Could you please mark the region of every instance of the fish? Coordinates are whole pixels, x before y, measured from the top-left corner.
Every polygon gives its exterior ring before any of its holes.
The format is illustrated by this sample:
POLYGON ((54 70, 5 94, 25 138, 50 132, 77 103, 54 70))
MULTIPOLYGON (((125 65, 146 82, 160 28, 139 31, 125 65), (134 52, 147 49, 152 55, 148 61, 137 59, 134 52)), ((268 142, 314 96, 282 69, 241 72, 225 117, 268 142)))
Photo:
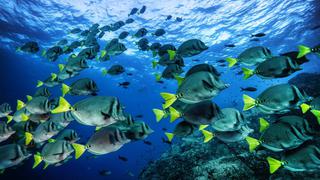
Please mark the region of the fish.
POLYGON ((23 146, 16 144, 8 144, 0 146, 0 169, 2 172, 6 169, 10 167, 16 166, 20 164, 25 160, 29 158, 31 155, 23 146))
POLYGON ((161 75, 156 74, 156 79, 158 82, 161 78, 168 79, 173 79, 180 74, 184 72, 180 66, 176 64, 169 64, 164 70, 161 75))
POLYGON ((38 123, 43 123, 47 121, 50 117, 50 113, 47 113, 43 114, 31 114, 28 116, 30 121, 32 121, 38 123))
POLYGON ((178 137, 185 137, 191 135, 196 130, 196 126, 195 125, 185 121, 182 121, 176 125, 173 131, 173 134, 178 137))
POLYGON ((122 161, 127 162, 128 160, 129 159, 123 156, 118 156, 118 159, 122 161))
POLYGON ((105 31, 103 32, 110 31, 111 31, 111 26, 109 25, 104 25, 106 26, 102 26, 100 29, 100 31, 105 31))
POLYGON ((253 129, 252 129, 245 124, 246 125, 240 126, 242 127, 238 130, 232 131, 215 131, 214 134, 217 138, 224 142, 231 143, 241 141, 245 139, 249 134, 253 132, 253 129))
POLYGON ((114 40, 115 41, 110 41, 106 46, 104 50, 101 51, 100 59, 101 57, 102 59, 105 55, 116 56, 122 54, 123 52, 127 50, 126 46, 123 44, 114 40))
POLYGON ((108 74, 113 75, 119 75, 125 72, 125 68, 121 65, 115 64, 117 65, 112 65, 108 70, 104 69, 103 69, 102 73, 104 76, 108 74))
POLYGON ((29 120, 29 116, 30 114, 25 107, 22 108, 21 109, 16 111, 11 118, 11 116, 8 117, 8 119, 7 123, 10 123, 13 119, 16 122, 23 122, 29 120))
POLYGON ((71 112, 69 111, 65 112, 52 114, 50 115, 50 119, 51 121, 59 126, 64 127, 68 126, 70 123, 70 122, 74 120, 74 117, 73 117, 71 112))
POLYGON ((0 105, 0 118, 7 117, 9 119, 13 118, 10 116, 9 115, 13 112, 11 108, 10 104, 6 103, 4 103, 0 105))
POLYGON ((286 77, 302 69, 299 64, 294 61, 292 61, 290 57, 284 56, 278 56, 267 59, 263 62, 257 65, 257 67, 253 70, 246 68, 243 67, 242 69, 244 73, 244 79, 248 79, 254 75, 260 76, 259 77, 264 79, 277 78, 281 78, 286 77))
POLYGON ((33 41, 28 41, 30 42, 27 42, 21 46, 16 49, 17 52, 21 51, 24 52, 34 54, 38 52, 39 52, 40 48, 37 42, 33 41))
POLYGON ((1 121, 0 124, 0 143, 5 141, 11 136, 15 133, 15 129, 14 131, 10 126, 5 123, 6 122, 1 121))
POLYGON ((254 37, 263 37, 267 35, 264 33, 258 33, 257 34, 253 34, 251 35, 252 39, 254 37))
POLYGON ((72 34, 77 34, 81 32, 81 29, 79 28, 73 28, 75 29, 71 29, 70 32, 72 34))
POLYGON ((134 117, 136 118, 143 118, 143 115, 141 114, 139 114, 134 117))
POLYGON ((144 5, 143 5, 139 12, 139 14, 143 14, 146 10, 146 6, 144 5))
POLYGON ((121 39, 125 39, 129 34, 129 32, 125 31, 123 31, 123 32, 119 34, 118 38, 121 39))
POLYGON ((136 14, 138 12, 138 8, 133 8, 129 14, 127 15, 130 16, 136 14))
POLYGON ((65 46, 63 49, 63 53, 66 54, 68 54, 72 52, 77 48, 81 46, 81 43, 79 41, 76 41, 72 42, 69 46, 65 46))
POLYGON ((195 62, 199 62, 201 60, 197 59, 194 59, 191 61, 195 62))
POLYGON ((280 160, 274 158, 270 156, 266 157, 269 165, 269 170, 270 174, 272 174, 276 172, 280 167, 284 167, 286 169, 290 171, 296 172, 307 171, 314 171, 319 170, 319 148, 317 143, 313 143, 311 142, 303 145, 293 150, 287 151, 282 154, 280 160))
POLYGON ((149 42, 147 38, 143 38, 141 39, 140 39, 137 43, 139 50, 144 51, 150 50, 149 49, 149 44, 148 46, 149 42))
POLYGON ((54 73, 51 73, 51 76, 45 80, 43 81, 38 80, 37 83, 37 87, 36 85, 37 89, 39 87, 45 86, 48 87, 54 87, 60 84, 60 82, 59 82, 57 77, 58 75, 54 73))
POLYGON ((261 40, 258 38, 253 38, 248 41, 256 42, 259 42, 261 40))
POLYGON ((319 55, 320 57, 320 45, 317 45, 311 48, 304 45, 300 45, 298 46, 299 50, 299 54, 297 56, 298 59, 303 57, 310 53, 315 53, 319 55))
POLYGON ((317 98, 313 98, 310 102, 306 103, 302 103, 300 106, 302 113, 305 114, 309 111, 316 117, 319 124, 320 124, 320 97, 315 97, 317 98))
POLYGON ((234 44, 226 44, 223 46, 231 48, 236 47, 234 44))
MULTIPOLYGON (((18 136, 23 136, 26 134, 24 134, 25 132, 34 133, 34 132, 38 126, 40 124, 35 122, 30 121, 26 121, 24 122, 19 122, 15 123, 12 127, 13 131, 15 131, 18 136)), ((24 145, 25 145, 24 141, 23 144, 24 145)))
POLYGON ((148 32, 148 30, 144 28, 140 28, 133 36, 137 38, 140 38, 145 36, 148 32))
POLYGON ((170 44, 165 44, 161 46, 158 50, 158 54, 160 57, 166 54, 168 54, 168 50, 172 50, 170 52, 172 51, 176 51, 176 47, 174 45, 170 44))
POLYGON ((181 55, 175 55, 173 59, 170 59, 170 58, 169 54, 164 54, 163 57, 162 55, 158 61, 152 61, 152 67, 155 68, 156 68, 157 65, 165 66, 174 65, 178 65, 182 67, 184 67, 185 66, 184 61, 184 60, 181 55))
POLYGON ((78 80, 74 82, 69 86, 63 83, 62 84, 62 89, 61 87, 62 92, 62 96, 64 96, 67 94, 80 96, 81 95, 85 96, 90 95, 96 96, 99 91, 98 87, 94 80, 87 78, 81 78, 83 79, 78 79, 78 80))
POLYGON ((146 138, 151 134, 154 132, 149 126, 142 121, 136 121, 125 133, 126 138, 127 138, 132 141, 141 140, 146 138))
POLYGON ((311 99, 304 91, 297 88, 296 86, 288 84, 279 84, 270 87, 265 90, 255 99, 254 99, 249 96, 244 94, 243 96, 244 106, 243 110, 246 111, 250 109, 255 107, 261 112, 267 114, 282 114, 291 110, 292 109, 297 109, 303 103, 307 102, 311 99))
POLYGON ((53 103, 52 105, 52 101, 47 98, 48 97, 40 96, 36 97, 28 96, 27 95, 28 101, 26 104, 20 100, 17 100, 17 110, 19 110, 23 108, 24 107, 26 107, 26 109, 29 113, 34 114, 44 114, 48 113, 54 108, 55 108, 53 103))
POLYGON ((63 54, 63 49, 59 46, 54 46, 52 47, 45 51, 45 50, 43 51, 42 56, 43 56, 49 60, 49 61, 54 62, 58 59, 59 56, 63 54))
POLYGON ((238 109, 232 108, 225 108, 220 110, 219 114, 214 117, 210 124, 213 129, 220 132, 224 132, 229 131, 227 132, 233 131, 237 131, 241 129, 242 127, 242 126, 246 125, 246 121, 242 113, 237 110, 238 109))
POLYGON ((112 24, 111 25, 111 29, 109 30, 113 31, 116 31, 121 28, 121 27, 125 25, 126 24, 122 21, 117 21, 116 23, 112 24))
POLYGON ((233 67, 235 64, 240 63, 246 66, 255 66, 259 64, 267 59, 272 57, 271 51, 268 48, 260 46, 256 46, 247 49, 241 53, 240 54, 237 58, 228 58, 225 60, 229 63, 229 67, 233 67))
POLYGON ((157 29, 152 35, 159 37, 160 36, 162 36, 167 32, 163 29, 157 29))
POLYGON ((51 95, 51 94, 48 88, 46 87, 42 87, 38 89, 37 90, 33 96, 34 97, 42 96, 45 97, 50 97, 51 95))
POLYGON ((102 38, 105 34, 105 32, 103 31, 99 33, 101 34, 98 35, 98 38, 102 38))
POLYGON ((165 139, 166 138, 161 138, 163 143, 165 143, 171 145, 172 145, 172 142, 165 139))
POLYGON ((128 18, 125 22, 126 24, 130 24, 134 22, 134 19, 130 18, 128 18))
POLYGON ((145 140, 143 140, 143 143, 150 146, 152 145, 152 142, 145 140))
MULTIPOLYGON (((179 47, 176 53, 181 55, 183 57, 191 57, 199 54, 204 51, 208 49, 208 48, 201 40, 197 39, 191 39, 182 43, 179 47)), ((173 53, 174 56, 176 54, 172 51, 168 51, 173 53)))
POLYGON ((166 18, 166 20, 170 20, 172 17, 172 15, 168 15, 166 18))
POLYGON ((64 46, 64 45, 68 44, 68 40, 66 39, 61 39, 56 45, 60 46, 64 46))
POLYGON ((249 92, 253 92, 257 91, 257 88, 253 87, 243 87, 245 88, 241 87, 240 88, 242 93, 244 91, 249 92))
POLYGON ((97 49, 94 47, 90 47, 88 48, 83 49, 78 53, 77 57, 80 57, 86 59, 94 59, 97 55, 99 49, 97 49))
POLYGON ((100 172, 99 170, 99 175, 102 176, 108 176, 112 174, 113 173, 109 170, 101 170, 100 172))
POLYGON ((56 140, 64 140, 72 144, 73 143, 74 143, 80 139, 79 136, 75 130, 71 129, 64 129, 64 130, 60 132, 56 138, 56 140))
POLYGON ((128 88, 128 87, 130 84, 130 82, 126 81, 119 83, 119 86, 122 86, 124 88, 128 88))
POLYGON ((160 43, 156 42, 157 43, 152 43, 150 47, 148 48, 153 52, 153 56, 154 58, 157 54, 157 52, 162 45, 160 43))
POLYGON ((178 22, 182 22, 182 18, 181 17, 177 17, 176 20, 178 22))
POLYGON ((301 65, 310 61, 309 58, 308 60, 306 56, 305 56, 298 58, 297 57, 299 53, 298 51, 290 51, 292 52, 288 52, 280 54, 280 56, 286 56, 288 57, 293 61, 300 65, 301 65))

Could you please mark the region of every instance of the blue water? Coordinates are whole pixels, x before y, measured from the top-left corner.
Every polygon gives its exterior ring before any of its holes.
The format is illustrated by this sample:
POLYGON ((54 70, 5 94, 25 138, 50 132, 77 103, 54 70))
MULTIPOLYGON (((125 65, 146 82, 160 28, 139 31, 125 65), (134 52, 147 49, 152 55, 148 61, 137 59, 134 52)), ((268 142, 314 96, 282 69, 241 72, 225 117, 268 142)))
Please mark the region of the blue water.
MULTIPOLYGON (((287 78, 267 81, 254 77, 246 81, 236 74, 239 70, 231 70, 226 67, 219 67, 217 61, 230 56, 235 57, 242 51, 251 46, 263 45, 269 48, 274 55, 291 51, 297 50, 297 45, 304 44, 310 46, 319 45, 320 33, 319 23, 320 11, 320 2, 316 0, 225 0, 221 1, 203 0, 145 0, 120 2, 116 0, 74 0, 70 1, 56 0, 1 0, 0 15, 0 70, 1 74, 0 103, 7 102, 15 107, 17 99, 25 99, 25 95, 34 94, 37 80, 44 80, 53 72, 58 72, 58 63, 63 63, 66 56, 61 56, 57 62, 51 62, 38 55, 32 55, 16 52, 15 48, 30 40, 38 42, 42 48, 49 48, 65 36, 70 42, 77 39, 77 35, 68 35, 68 30, 77 27, 84 29, 89 27, 94 23, 98 23, 102 26, 121 20, 125 21, 130 10, 134 7, 141 8, 143 4, 148 7, 144 14, 132 16, 135 22, 124 26, 118 31, 106 33, 100 42, 102 48, 108 40, 117 37, 124 29, 132 34, 143 26, 151 32, 163 27, 167 32, 163 37, 155 38, 150 33, 146 36, 150 42, 171 43, 177 46, 186 40, 194 38, 201 39, 210 49, 197 56, 185 59, 186 66, 185 71, 195 64, 206 63, 214 65, 222 75, 223 82, 231 83, 231 87, 220 93, 214 100, 220 107, 235 107, 241 110, 243 105, 240 87, 252 86, 257 87, 259 91, 249 94, 254 97, 267 87, 273 84, 284 82, 300 73, 307 72, 319 72, 320 66, 319 56, 309 55, 310 62, 303 65, 303 70, 287 78), (250 42, 250 35, 259 32, 267 33, 265 37, 260 38, 260 42, 250 42), (235 44, 236 48, 225 48, 224 44, 235 44), (174 16, 171 20, 165 21, 168 14, 174 16), (175 21, 175 17, 182 17, 182 22, 175 21), (193 62, 192 59, 199 59, 201 62, 193 62)), ((125 53, 104 63, 90 63, 91 68, 84 71, 78 76, 65 82, 69 84, 78 78, 89 77, 95 80, 100 90, 99 95, 116 96, 125 107, 125 111, 134 115, 143 114, 142 119, 156 131, 146 139, 152 142, 152 146, 145 145, 142 141, 126 144, 119 151, 87 160, 88 153, 78 160, 73 160, 59 167, 50 167, 44 171, 40 168, 31 170, 33 162, 32 158, 16 169, 10 169, 3 175, 4 179, 22 177, 30 179, 87 179, 91 178, 104 179, 137 179, 139 173, 147 163, 160 157, 170 146, 161 142, 163 135, 162 127, 173 129, 174 125, 165 120, 157 123, 152 112, 152 108, 160 108, 162 101, 159 92, 175 92, 177 85, 175 81, 167 81, 163 84, 156 83, 153 73, 161 73, 164 68, 152 69, 151 64, 153 58, 151 52, 141 52, 134 43, 137 39, 130 37, 123 41, 128 49, 125 53), (133 77, 126 75, 102 77, 101 68, 108 67, 114 64, 121 64, 126 68, 126 72, 133 73, 133 77), (113 173, 109 176, 99 176, 98 171, 104 169, 109 170, 113 173), (131 83, 128 89, 124 89, 117 84, 126 80, 131 83), (117 160, 119 155, 128 157, 128 163, 117 160), (132 177, 127 175, 128 170, 136 176, 132 177)), ((76 129, 82 138, 81 142, 85 143, 87 139, 92 133, 94 129, 74 122, 68 127, 76 129)), ((68 101, 72 104, 85 97, 73 97, 68 96, 68 101)), ((58 86, 50 91, 57 97, 61 93, 58 86)))

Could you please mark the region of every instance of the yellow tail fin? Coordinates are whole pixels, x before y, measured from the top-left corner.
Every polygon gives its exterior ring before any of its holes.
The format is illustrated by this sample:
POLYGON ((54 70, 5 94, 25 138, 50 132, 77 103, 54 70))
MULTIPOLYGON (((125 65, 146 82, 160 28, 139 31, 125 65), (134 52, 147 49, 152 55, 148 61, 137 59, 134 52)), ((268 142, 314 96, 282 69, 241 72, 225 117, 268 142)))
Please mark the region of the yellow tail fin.
POLYGON ((158 56, 157 55, 157 52, 156 51, 152 51, 153 58, 154 57, 158 56))
POLYGON ((17 110, 21 110, 24 106, 25 108, 25 105, 23 101, 19 100, 17 100, 17 110))
POLYGON ((174 77, 177 81, 178 82, 178 86, 180 86, 184 80, 186 78, 178 76, 174 76, 174 77))
POLYGON ((298 58, 300 58, 306 55, 311 52, 311 49, 309 47, 301 45, 298 46, 299 50, 299 53, 297 57, 298 58))
POLYGON ((72 106, 69 104, 67 100, 62 97, 61 98, 60 96, 59 103, 58 107, 57 107, 50 112, 54 114, 59 113, 66 112, 72 110, 73 110, 72 106))
POLYGON ((176 119, 180 118, 181 115, 179 111, 178 111, 174 108, 173 107, 169 107, 170 117, 171 115, 170 119, 170 123, 174 122, 176 119))
POLYGON ((32 169, 36 168, 42 161, 43 159, 41 155, 39 154, 41 153, 38 153, 34 155, 34 163, 32 169))
POLYGON ((62 64, 58 64, 59 70, 60 72, 63 71, 63 70, 65 66, 62 64))
POLYGON ((282 162, 278 160, 271 157, 267 157, 267 159, 269 166, 269 170, 270 174, 272 174, 276 171, 282 166, 282 162))
POLYGON ((246 68, 242 68, 242 70, 244 74, 244 78, 245 80, 253 76, 254 74, 254 70, 253 70, 246 68))
POLYGON ((200 125, 199 128, 200 131, 203 130, 209 126, 210 125, 200 125))
POLYGON ((71 88, 67 85, 63 83, 62 84, 62 89, 61 87, 62 93, 63 98, 70 90, 71 88))
POLYGON ((250 96, 244 94, 243 96, 244 106, 243 111, 249 110, 250 109, 256 106, 255 99, 251 98, 250 96))
POLYGON ((13 120, 13 116, 9 115, 5 116, 7 117, 7 124, 8 124, 13 120))
POLYGON ((163 93, 165 92, 161 93, 160 94, 165 101, 164 105, 163 106, 165 109, 169 107, 177 100, 177 96, 175 94, 167 93, 163 93))
POLYGON ((153 111, 156 117, 156 121, 158 122, 162 121, 161 120, 165 115, 166 114, 164 110, 157 109, 153 109, 153 111))
POLYGON ((76 58, 78 56, 76 54, 72 54, 71 56, 72 58, 76 58))
POLYGON ((86 146, 80 144, 74 143, 72 145, 75 151, 75 159, 76 159, 80 158, 82 154, 86 151, 86 146))
POLYGON ((107 69, 103 69, 102 71, 102 75, 105 76, 108 74, 108 70, 107 69))
POLYGON ((212 138, 213 140, 214 134, 213 133, 206 130, 201 130, 201 131, 204 136, 204 143, 206 143, 210 141, 212 138))
POLYGON ((311 111, 317 119, 317 120, 320 125, 320 110, 311 110, 311 111))
POLYGON ((229 58, 231 57, 227 58, 226 57, 226 61, 229 63, 229 67, 232 67, 236 64, 238 60, 234 58, 229 58))
POLYGON ((32 96, 28 95, 26 97, 28 102, 32 100, 32 96))
POLYGON ((311 107, 309 106, 311 105, 309 105, 305 103, 304 103, 300 105, 300 107, 304 115, 311 107))
POLYGON ((47 168, 50 164, 46 162, 44 168, 43 166, 43 170, 47 169, 47 168))
POLYGON ((162 75, 157 73, 155 75, 156 81, 160 81, 162 77, 162 75))
POLYGON ((29 145, 33 138, 33 135, 31 133, 27 132, 25 132, 25 145, 29 145))
POLYGON ((57 74, 53 73, 51 73, 51 81, 53 81, 57 78, 57 74))
POLYGON ((41 55, 44 57, 46 54, 46 50, 43 50, 41 55))
POLYGON ((36 85, 37 88, 43 86, 44 83, 43 82, 38 80, 37 83, 37 87, 36 85))
POLYGON ((174 134, 172 133, 165 132, 166 137, 167 137, 169 142, 171 142, 174 136, 174 134))
POLYGON ((25 121, 29 120, 29 116, 28 116, 24 113, 23 113, 19 116, 21 116, 21 120, 24 121, 25 121))
POLYGON ((101 50, 101 53, 100 58, 103 58, 107 53, 107 51, 105 50, 101 50))
POLYGON ((265 131, 269 126, 269 123, 263 118, 259 118, 260 127, 259 130, 260 133, 265 131))
POLYGON ((176 52, 176 51, 171 50, 167 50, 168 56, 169 54, 169 59, 172 60, 175 58, 176 52))
POLYGON ((152 68, 155 69, 158 64, 158 62, 154 60, 153 62, 152 60, 152 68))
POLYGON ((248 136, 247 135, 246 140, 249 146, 249 152, 253 152, 260 144, 259 140, 256 139, 248 136))

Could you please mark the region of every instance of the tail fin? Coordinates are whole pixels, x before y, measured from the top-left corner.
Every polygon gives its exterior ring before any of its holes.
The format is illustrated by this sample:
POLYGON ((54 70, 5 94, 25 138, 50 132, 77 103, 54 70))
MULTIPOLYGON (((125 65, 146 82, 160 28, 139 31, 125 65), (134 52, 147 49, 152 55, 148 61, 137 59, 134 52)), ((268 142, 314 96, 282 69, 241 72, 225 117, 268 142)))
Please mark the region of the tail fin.
POLYGON ((43 56, 43 58, 46 54, 46 50, 43 50, 41 56, 43 56))
POLYGON ((155 75, 156 81, 160 81, 162 76, 161 74, 156 73, 155 75))
POLYGON ((238 60, 234 58, 229 58, 231 57, 227 58, 226 57, 226 61, 229 63, 229 67, 232 67, 236 64, 238 60))
POLYGON ((21 110, 24 106, 25 108, 25 105, 23 101, 19 100, 17 100, 17 110, 21 110))
POLYGON ((27 132, 25 132, 25 145, 29 145, 31 142, 33 138, 33 135, 31 133, 27 132))
POLYGON ((260 133, 265 131, 269 126, 269 123, 263 118, 259 118, 260 127, 259 130, 260 133))
POLYGON ((244 106, 243 111, 249 110, 250 109, 256 106, 255 99, 251 98, 250 96, 244 94, 243 96, 244 106))
POLYGON ((214 136, 214 134, 213 133, 206 130, 201 130, 203 135, 204 135, 204 143, 206 143, 210 141, 214 136))
POLYGON ((160 93, 160 94, 165 101, 164 105, 163 106, 165 109, 169 107, 177 100, 177 96, 174 94, 168 93, 162 92, 164 93, 160 93))
POLYGON ((269 166, 269 170, 270 174, 272 174, 278 170, 282 165, 282 162, 278 160, 271 157, 267 157, 267 159, 269 166))
POLYGON ((311 52, 311 49, 309 47, 301 45, 298 46, 299 50, 299 53, 297 57, 298 58, 300 58, 306 55, 311 52))
POLYGON ((172 60, 173 60, 176 54, 176 51, 171 50, 167 50, 168 56, 169 54, 169 59, 172 60))
POLYGON ((108 70, 107 69, 103 69, 102 71, 102 75, 105 76, 108 74, 108 70))
POLYGON ((44 83, 42 81, 38 80, 37 83, 37 87, 36 85, 37 88, 43 86, 44 83))
POLYGON ((75 159, 77 159, 81 157, 82 155, 86 150, 86 146, 80 144, 74 143, 72 145, 75 151, 75 159))
POLYGON ((185 78, 178 76, 174 76, 174 77, 177 81, 178 82, 178 86, 180 86, 184 80, 185 78))
POLYGON ((311 105, 309 105, 305 103, 304 103, 300 105, 300 107, 304 115, 311 107, 309 106, 311 105))
POLYGON ((62 84, 62 88, 61 86, 62 93, 62 97, 63 97, 69 92, 71 88, 67 85, 63 83, 62 84))
POLYGON ((320 125, 320 110, 311 110, 311 111, 317 119, 317 120, 320 125))
POLYGON ((32 100, 32 96, 28 95, 26 97, 28 102, 32 100))
POLYGON ((54 114, 59 113, 66 112, 73 109, 71 105, 69 104, 67 100, 62 97, 61 98, 60 96, 59 103, 58 107, 57 107, 50 112, 54 114))
POLYGON ((153 58, 154 57, 158 56, 157 55, 157 52, 156 51, 152 51, 153 58))
POLYGON ((242 70, 244 74, 244 78, 245 80, 249 78, 254 75, 254 70, 253 70, 246 68, 242 68, 242 70))
POLYGON ((100 58, 103 58, 107 53, 107 51, 105 50, 101 50, 100 58))
POLYGON ((201 131, 208 127, 210 125, 200 125, 199 128, 200 132, 201 131))
POLYGON ((60 73, 64 68, 65 66, 62 64, 58 64, 59 69, 60 73))
POLYGON ((7 118, 7 124, 8 124, 13 120, 13 116, 8 115, 6 116, 7 118))
POLYGON ((21 119, 23 122, 29 120, 29 116, 28 116, 24 113, 21 114, 21 119))
POLYGON ((174 134, 172 133, 165 132, 166 137, 167 137, 169 142, 171 142, 174 136, 174 134))
POLYGON ((153 111, 156 117, 156 121, 158 122, 162 121, 161 120, 165 115, 166 114, 164 110, 157 109, 153 109, 153 111))
POLYGON ((57 74, 53 73, 51 73, 51 81, 53 81, 57 78, 57 74))
POLYGON ((34 163, 32 169, 36 168, 42 161, 43 159, 40 153, 36 153, 34 156, 34 163))
POLYGON ((158 62, 154 60, 153 62, 152 60, 152 68, 155 69, 158 64, 158 62))
POLYGON ((170 107, 169 106, 170 117, 171 115, 170 119, 170 123, 172 123, 173 122, 181 116, 180 112, 175 109, 176 108, 170 107))
POLYGON ((247 135, 246 140, 249 146, 249 152, 253 152, 260 144, 260 142, 256 139, 248 136, 247 135))

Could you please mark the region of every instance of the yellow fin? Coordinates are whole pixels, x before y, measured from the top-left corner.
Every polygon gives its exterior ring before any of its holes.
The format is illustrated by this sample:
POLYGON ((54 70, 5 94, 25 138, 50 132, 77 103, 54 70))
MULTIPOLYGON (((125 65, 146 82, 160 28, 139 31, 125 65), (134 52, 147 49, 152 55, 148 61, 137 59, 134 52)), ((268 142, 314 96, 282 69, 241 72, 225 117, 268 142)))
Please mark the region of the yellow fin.
POLYGON ((162 75, 157 73, 155 75, 156 81, 160 81, 162 77, 162 75))
POLYGON ((309 105, 305 103, 304 103, 300 105, 300 107, 304 115, 311 107, 309 106, 311 105, 309 105))
POLYGON ((95 129, 95 131, 99 131, 102 127, 98 127, 98 125, 95 129))
POLYGON ((49 143, 53 143, 57 141, 54 139, 49 139, 48 141, 49 143))
POLYGON ((155 69, 158 64, 158 62, 154 60, 153 62, 152 60, 152 68, 155 69))
POLYGON ((66 112, 72 110, 73 110, 72 106, 69 104, 67 100, 62 97, 61 98, 60 96, 59 103, 58 107, 57 107, 50 112, 54 114, 59 113, 66 112))
POLYGON ((46 50, 43 50, 41 55, 44 57, 46 54, 46 50))
POLYGON ((100 58, 103 58, 107 53, 107 51, 105 50, 101 50, 100 58))
POLYGON ((25 105, 23 101, 19 100, 17 100, 17 110, 21 110, 24 106, 25 108, 25 105))
POLYGON ((177 100, 177 96, 174 94, 168 93, 162 92, 164 93, 160 93, 160 94, 165 101, 164 105, 163 106, 165 109, 169 107, 177 100))
POLYGON ((259 130, 260 133, 265 131, 269 126, 269 123, 263 118, 259 118, 260 127, 259 130))
POLYGON ((25 145, 29 145, 33 138, 33 135, 31 133, 27 132, 25 132, 25 145))
POLYGON ((44 168, 43 166, 44 171, 50 164, 46 162, 44 168))
POLYGON ((166 112, 163 110, 157 109, 153 109, 153 111, 156 117, 156 121, 159 122, 160 122, 163 117, 165 116, 166 112))
POLYGON ((210 125, 200 125, 199 128, 200 131, 203 130, 209 126, 210 125))
POLYGON ((299 53, 297 57, 298 58, 300 58, 306 55, 311 52, 311 49, 309 47, 301 45, 298 46, 299 50, 299 53))
POLYGON ((173 60, 176 54, 176 51, 171 50, 167 50, 168 56, 169 54, 169 59, 172 60, 173 60))
POLYGON ((61 87, 62 93, 63 98, 70 90, 71 88, 67 85, 63 83, 62 84, 62 89, 61 87))
POLYGON ((105 76, 108 74, 108 70, 104 68, 102 71, 102 75, 105 76))
POLYGON ((244 94, 243 96, 244 106, 243 111, 249 110, 250 109, 256 106, 255 99, 251 98, 250 96, 244 94))
POLYGON ((269 170, 270 174, 272 174, 276 171, 282 166, 282 162, 278 160, 271 157, 267 157, 267 159, 269 166, 269 170))
POLYGON ((86 151, 86 146, 85 146, 81 144, 73 143, 72 145, 75 151, 75 159, 76 159, 80 158, 82 154, 86 151))
POLYGON ((317 119, 317 120, 320 125, 320 110, 311 110, 311 111, 317 119))
POLYGON ((178 86, 180 86, 184 80, 186 78, 179 76, 174 76, 174 77, 177 81, 178 82, 178 86))
POLYGON ((204 143, 206 143, 210 141, 214 136, 214 134, 213 133, 206 130, 201 130, 201 131, 204 136, 204 143))
POLYGON ((246 68, 242 68, 242 70, 244 74, 244 78, 245 80, 249 78, 254 75, 254 70, 253 70, 246 68))
POLYGON ((21 120, 24 121, 25 121, 29 120, 29 116, 28 116, 24 113, 23 113, 19 116, 21 116, 21 120))
POLYGON ((248 136, 247 135, 246 140, 249 146, 249 152, 253 152, 260 144, 259 140, 256 139, 248 136))
POLYGON ((169 107, 170 117, 171 115, 170 119, 170 123, 174 122, 176 119, 180 118, 181 115, 179 111, 178 111, 174 108, 173 107, 169 107))
POLYGON ((26 97, 28 102, 32 100, 32 96, 28 95, 26 97))
POLYGON ((13 116, 9 115, 5 116, 7 117, 7 124, 8 124, 13 120, 13 116))
POLYGON ((36 85, 37 88, 43 86, 44 83, 42 81, 38 80, 37 83, 37 87, 36 85))
POLYGON ((51 81, 53 81, 57 78, 57 74, 53 73, 51 73, 51 81))
POLYGON ((63 69, 66 67, 62 64, 58 64, 59 70, 60 72, 64 70, 63 69))
POLYGON ((76 58, 78 56, 76 54, 72 54, 71 56, 72 58, 76 58))
POLYGON ((169 142, 171 142, 174 136, 174 134, 172 133, 165 132, 166 137, 167 137, 169 142))
POLYGON ((229 58, 231 57, 227 58, 226 57, 226 61, 229 63, 229 67, 232 67, 236 64, 238 60, 234 58, 229 58))
POLYGON ((152 51, 153 58, 154 57, 158 56, 157 55, 157 52, 156 51, 152 51))
POLYGON ((34 163, 32 169, 36 168, 42 161, 43 159, 39 153, 38 153, 34 155, 34 163))

